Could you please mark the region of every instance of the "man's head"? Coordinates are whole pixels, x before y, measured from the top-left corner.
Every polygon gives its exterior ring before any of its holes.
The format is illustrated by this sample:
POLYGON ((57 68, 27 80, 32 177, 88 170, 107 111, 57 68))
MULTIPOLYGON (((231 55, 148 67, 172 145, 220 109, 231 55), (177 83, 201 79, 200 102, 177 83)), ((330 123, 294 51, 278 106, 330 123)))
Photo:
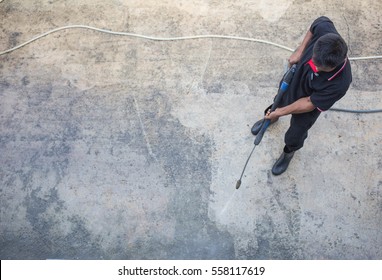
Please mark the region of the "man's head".
POLYGON ((313 55, 312 59, 319 71, 329 72, 335 69, 339 65, 344 62, 347 55, 348 48, 345 42, 342 37, 338 35, 333 33, 328 34, 324 35, 318 39, 314 46, 313 51, 313 55))

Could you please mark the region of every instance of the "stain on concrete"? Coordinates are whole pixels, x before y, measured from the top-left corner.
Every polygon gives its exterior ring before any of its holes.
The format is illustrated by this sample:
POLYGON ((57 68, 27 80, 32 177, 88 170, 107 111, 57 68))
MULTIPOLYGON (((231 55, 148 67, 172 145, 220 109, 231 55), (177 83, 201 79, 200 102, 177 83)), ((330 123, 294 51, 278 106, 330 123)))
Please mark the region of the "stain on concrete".
POLYGON ((12 47, 14 47, 19 44, 19 39, 18 39, 22 33, 20 32, 12 32, 9 37, 9 45, 12 47))
MULTIPOLYGON (((211 179, 211 149, 213 144, 209 138, 204 135, 193 134, 192 139, 185 133, 185 129, 178 120, 174 119, 167 113, 171 111, 171 105, 165 94, 154 89, 152 97, 146 98, 144 111, 149 112, 148 117, 156 122, 146 124, 146 129, 156 137, 151 138, 153 152, 164 169, 167 176, 167 187, 173 189, 174 193, 169 201, 166 214, 175 218, 174 244, 168 244, 168 251, 165 258, 174 259, 229 259, 234 257, 233 242, 229 233, 219 230, 213 222, 208 220, 208 203, 209 187, 211 179)), ((146 252, 146 256, 151 254, 146 252)))

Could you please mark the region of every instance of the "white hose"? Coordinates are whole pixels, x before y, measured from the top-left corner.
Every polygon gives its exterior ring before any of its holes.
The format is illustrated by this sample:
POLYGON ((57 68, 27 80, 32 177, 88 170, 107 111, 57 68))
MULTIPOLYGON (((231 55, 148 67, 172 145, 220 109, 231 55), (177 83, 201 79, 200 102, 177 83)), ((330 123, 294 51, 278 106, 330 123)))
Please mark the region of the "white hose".
MULTIPOLYGON (((23 47, 39 39, 48 35, 62 30, 78 28, 87 29, 109 34, 116 35, 135 37, 145 39, 159 41, 168 41, 183 40, 196 39, 213 38, 228 39, 248 41, 252 42, 256 42, 270 45, 287 50, 293 52, 294 50, 285 46, 275 43, 268 41, 257 39, 242 37, 219 35, 207 35, 187 36, 183 37, 163 38, 142 35, 138 34, 122 32, 116 32, 98 28, 84 25, 71 25, 67 26, 61 27, 48 31, 26 42, 7 50, 0 52, 0 56, 14 51, 23 47)), ((361 111, 356 111, 345 109, 341 109, 333 108, 333 110, 339 111, 343 111, 355 113, 378 113, 382 112, 382 109, 361 111)), ((358 57, 348 58, 351 60, 360 60, 377 59, 381 59, 382 56, 369 56, 365 57, 358 57)), ((4 0, 0 0, 0 4, 1 2, 4 0)))
MULTIPOLYGON (((7 50, 0 52, 0 56, 14 51, 23 47, 41 38, 53 33, 67 29, 76 29, 74 28, 88 29, 96 31, 113 35, 127 36, 145 39, 157 41, 171 41, 182 40, 199 39, 212 38, 227 39, 247 41, 261 43, 271 45, 292 52, 295 50, 290 48, 279 44, 264 40, 245 37, 230 36, 220 35, 203 35, 189 36, 179 37, 165 38, 155 37, 137 34, 124 32, 119 32, 111 31, 90 26, 82 25, 70 25, 53 29, 38 36, 26 42, 7 50)), ((353 60, 381 59, 382 55, 378 56, 354 57, 348 59, 353 60)), ((4 0, 0 0, 1 3, 4 0)))

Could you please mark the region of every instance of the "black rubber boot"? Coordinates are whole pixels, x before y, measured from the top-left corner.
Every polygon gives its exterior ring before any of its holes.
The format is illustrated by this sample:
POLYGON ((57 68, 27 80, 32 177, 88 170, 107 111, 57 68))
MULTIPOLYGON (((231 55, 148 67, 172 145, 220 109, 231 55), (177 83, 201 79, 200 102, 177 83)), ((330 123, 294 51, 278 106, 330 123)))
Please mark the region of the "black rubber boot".
MULTIPOLYGON (((251 129, 251 133, 256 136, 258 134, 262 127, 263 123, 265 119, 260 119, 262 120, 257 121, 253 126, 251 129)), ((271 125, 277 121, 279 119, 275 119, 277 120, 271 121, 270 125, 271 125)))
MULTIPOLYGON (((251 129, 251 133, 256 136, 258 134, 262 127, 263 123, 265 119, 260 119, 262 120, 259 120, 253 125, 251 129)), ((264 117, 270 108, 271 110, 272 105, 271 105, 265 109, 264 113, 264 117)), ((278 119, 275 120, 270 123, 271 124, 275 123, 278 119)))
POLYGON ((262 120, 257 121, 253 126, 251 129, 251 133, 254 135, 257 135, 261 129, 262 126, 264 122, 264 119, 260 119, 262 120))
POLYGON ((294 151, 286 154, 285 149, 278 160, 277 160, 272 169, 272 174, 275 175, 279 175, 283 173, 287 170, 288 167, 290 162, 294 155, 294 151))

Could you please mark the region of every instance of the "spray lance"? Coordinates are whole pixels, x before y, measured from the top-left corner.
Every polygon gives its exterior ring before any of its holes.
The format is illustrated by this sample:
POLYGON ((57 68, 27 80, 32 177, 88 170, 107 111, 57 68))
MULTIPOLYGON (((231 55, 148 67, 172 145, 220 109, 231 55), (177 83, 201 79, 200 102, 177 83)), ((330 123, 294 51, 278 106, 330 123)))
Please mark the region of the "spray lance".
MULTIPOLYGON (((279 105, 281 101, 283 95, 287 90, 288 89, 293 77, 295 72, 296 72, 297 65, 295 64, 294 63, 284 75, 273 104, 271 107, 270 111, 273 112, 279 105)), ((250 158, 251 158, 253 151, 254 153, 255 148, 261 141, 265 132, 269 126, 271 121, 272 120, 266 119, 264 117, 263 121, 262 126, 254 141, 254 146, 246 162, 240 177, 236 184, 236 189, 240 188, 242 178, 247 165, 250 158)))

